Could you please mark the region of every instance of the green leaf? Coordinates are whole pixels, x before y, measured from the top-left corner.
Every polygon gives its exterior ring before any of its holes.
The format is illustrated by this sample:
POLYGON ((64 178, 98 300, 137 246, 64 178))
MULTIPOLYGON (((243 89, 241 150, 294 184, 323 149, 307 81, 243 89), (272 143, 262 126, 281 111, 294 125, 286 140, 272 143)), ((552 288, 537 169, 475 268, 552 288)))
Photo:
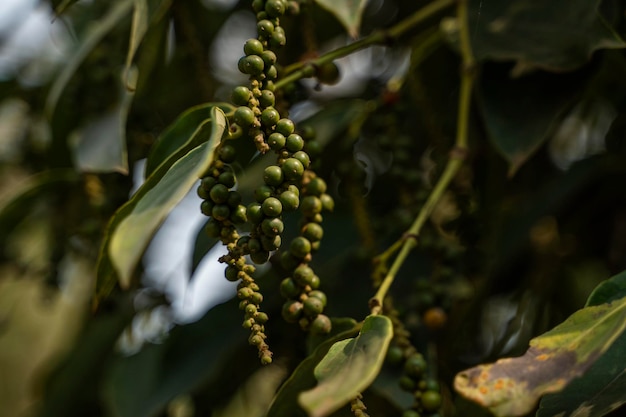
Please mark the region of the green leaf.
MULTIPOLYGON (((622 333, 613 345, 579 378, 573 380, 563 391, 556 394, 546 395, 541 401, 537 417, 549 417, 557 415, 564 417, 573 416, 599 417, 605 415, 626 403, 626 366, 623 359, 626 355, 626 333, 622 333)), ((612 302, 626 296, 626 271, 623 271, 597 286, 588 299, 587 306, 594 306, 612 302)))
POLYGON ((123 19, 129 14, 135 0, 122 0, 117 2, 111 2, 112 6, 106 15, 100 19, 94 21, 88 29, 84 38, 74 53, 67 61, 60 73, 58 74, 51 87, 45 103, 45 112, 50 119, 53 115, 57 102, 61 95, 67 84, 82 62, 89 53, 104 37, 108 33, 123 19))
POLYGON ((211 120, 204 123, 211 125, 211 133, 208 142, 194 149, 173 164, 163 177, 148 191, 140 196, 133 210, 119 222, 112 235, 109 248, 109 256, 119 276, 119 281, 122 288, 128 288, 136 266, 155 232, 169 213, 182 199, 201 176, 206 172, 213 161, 215 149, 219 144, 226 129, 226 120, 223 112, 218 107, 213 107, 211 111, 211 120))
POLYGON ((482 75, 477 94, 481 111, 483 115, 489 138, 496 148, 509 163, 509 175, 513 175, 537 150, 549 137, 567 110, 578 91, 571 85, 580 85, 579 74, 557 75, 546 73, 539 73, 512 80, 503 67, 495 65, 487 65, 482 75))
POLYGON ((380 371, 386 355, 387 349, 393 334, 393 327, 390 319, 384 316, 368 316, 364 321, 362 329, 357 337, 336 342, 316 367, 314 372, 319 384, 314 388, 299 394, 299 402, 311 417, 320 417, 328 415, 346 404, 358 394, 366 389, 374 380, 380 371))
POLYGON ((162 18, 167 10, 170 6, 173 0, 141 0, 135 0, 134 7, 129 44, 124 73, 125 75, 125 85, 128 90, 134 91, 136 87, 136 77, 129 76, 129 72, 133 65, 133 61, 139 47, 148 30, 150 24, 162 18))
POLYGON ((626 297, 612 303, 586 307, 576 312, 565 321, 550 331, 530 341, 530 348, 522 357, 502 359, 493 364, 480 365, 457 374, 454 383, 455 389, 464 396, 487 408, 497 416, 521 416, 531 411, 542 395, 561 391, 572 379, 580 376, 605 352, 610 348, 626 328, 626 297))
POLYGON ((593 306, 611 302, 626 296, 626 271, 622 271, 622 272, 599 284, 590 295, 585 306, 593 306))
POLYGON ((158 138, 153 145, 147 159, 145 167, 145 177, 147 178, 151 176, 157 168, 162 169, 161 164, 165 163, 170 165, 187 152, 200 144, 199 140, 203 140, 196 133, 202 123, 210 118, 211 109, 216 106, 228 114, 234 110, 234 106, 227 103, 205 103, 200 105, 189 108, 178 117, 158 138), (172 159, 177 154, 178 158, 172 159))
POLYGON ((472 49, 477 59, 506 60, 518 61, 517 72, 523 72, 529 68, 536 67, 553 71, 567 71, 575 69, 588 62, 594 51, 605 48, 622 48, 626 45, 607 24, 597 11, 601 0, 554 0, 550 1, 538 0, 491 1, 477 0, 470 0, 469 7, 472 49))
MULTIPOLYGON (((119 101, 114 108, 93 120, 80 130, 72 135, 69 140, 70 144, 73 148, 73 155, 75 164, 81 172, 97 172, 102 173, 117 172, 128 175, 128 161, 126 145, 126 125, 128 112, 133 101, 134 93, 125 88, 121 88, 119 101)), ((135 68, 130 68, 127 76, 136 81, 137 73, 135 68)))
POLYGON ((315 0, 315 2, 333 15, 343 25, 350 36, 354 38, 358 38, 363 13, 367 0, 315 0))
POLYGON ((303 414, 298 403, 298 395, 303 391, 312 388, 316 385, 316 378, 314 374, 314 369, 327 354, 330 349, 336 342, 341 341, 356 335, 362 326, 358 325, 353 328, 337 335, 319 345, 314 352, 300 363, 289 378, 281 387, 275 397, 268 411, 266 417, 278 417, 299 415, 303 414))

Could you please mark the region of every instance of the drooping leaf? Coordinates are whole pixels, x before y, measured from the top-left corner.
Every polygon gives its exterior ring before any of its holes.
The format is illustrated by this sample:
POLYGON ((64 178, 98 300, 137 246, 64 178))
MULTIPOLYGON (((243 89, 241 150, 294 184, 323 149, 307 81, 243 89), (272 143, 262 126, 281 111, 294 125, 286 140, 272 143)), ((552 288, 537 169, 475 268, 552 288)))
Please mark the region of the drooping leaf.
POLYGON ((368 316, 364 321, 362 329, 357 337, 336 342, 329 350, 326 355, 315 368, 314 373, 318 383, 316 387, 304 392, 299 395, 299 404, 313 417, 320 417, 328 415, 346 404, 371 384, 379 373, 385 358, 388 346, 393 334, 393 327, 390 319, 384 316, 368 316))
POLYGON ((555 0, 547 2, 542 0, 522 0, 504 1, 470 0, 469 5, 470 26, 472 31, 471 41, 474 54, 478 59, 509 60, 517 61, 519 71, 534 67, 556 71, 567 71, 575 69, 586 63, 594 51, 605 48, 623 48, 625 44, 603 19, 598 10, 600 0, 555 0))
POLYGON ((612 303, 586 307, 571 315, 567 320, 548 332, 531 340, 529 350, 522 357, 502 359, 493 364, 480 365, 457 374, 454 383, 455 389, 461 394, 487 408, 497 416, 521 416, 531 411, 536 405, 538 400, 542 395, 560 391, 573 379, 583 374, 602 354, 608 350, 623 332, 626 327, 626 297, 612 303))
POLYGON ((135 91, 137 81, 128 76, 129 72, 132 68, 135 55, 147 32, 150 24, 162 18, 165 12, 171 4, 173 0, 135 0, 134 7, 129 44, 124 73, 126 88, 131 91, 135 91))
POLYGON ((137 199, 136 204, 130 213, 121 220, 113 232, 108 249, 111 260, 118 274, 120 285, 124 288, 128 288, 135 268, 155 232, 175 205, 182 199, 196 182, 207 170, 213 161, 215 149, 219 144, 226 129, 226 120, 223 112, 218 107, 213 107, 211 111, 211 120, 207 121, 204 125, 210 124, 211 132, 207 142, 194 149, 182 158, 175 162, 160 180, 148 191, 137 199))
POLYGON ((513 80, 501 66, 487 65, 482 75, 477 94, 480 107, 491 142, 510 164, 509 175, 513 175, 519 168, 550 136, 550 134, 571 104, 578 90, 571 85, 579 85, 578 75, 556 75, 545 73, 538 73, 513 80))
POLYGON ((205 103, 188 109, 184 112, 160 135, 153 145, 147 159, 145 167, 145 177, 149 178, 158 167, 165 162, 172 164, 175 160, 170 159, 175 155, 182 156, 191 149, 199 145, 198 140, 203 140, 195 133, 203 122, 209 119, 212 107, 218 107, 227 114, 234 110, 234 106, 227 103, 205 103))
POLYGON ((350 36, 354 38, 358 38, 363 13, 367 0, 315 0, 317 4, 318 4, 332 14, 344 27, 350 36))
MULTIPOLYGON (((128 113, 135 93, 125 88, 121 88, 119 101, 114 108, 89 123, 70 138, 70 143, 73 147, 73 154, 76 166, 82 172, 96 172, 100 173, 117 172, 128 175, 128 161, 126 145, 126 123, 128 113)), ((128 68, 126 75, 127 79, 126 83, 136 82, 137 72, 135 68, 128 68)))
POLYGON ((317 381, 314 373, 314 369, 326 355, 331 347, 337 342, 353 337, 359 332, 361 325, 358 325, 353 328, 337 335, 319 345, 314 352, 300 363, 289 378, 281 387, 275 397, 268 411, 266 417, 277 417, 302 415, 306 415, 301 409, 298 403, 298 395, 302 392, 315 386, 317 381))
MULTIPOLYGON (((564 417, 601 417, 618 408, 626 403, 626 366, 623 359, 626 355, 626 333, 622 333, 612 346, 579 378, 575 379, 560 393, 546 395, 541 401, 536 417, 550 417, 558 415, 564 417)), ((612 302, 626 296, 626 270, 598 285, 587 300, 587 306, 594 306, 612 302)))
POLYGON ((82 62, 92 49, 123 19, 129 14, 135 0, 120 0, 122 1, 112 2, 111 7, 107 14, 100 19, 94 21, 89 28, 77 49, 67 61, 53 83, 46 99, 45 108, 45 112, 50 119, 53 115, 56 105, 61 95, 67 84, 82 62))

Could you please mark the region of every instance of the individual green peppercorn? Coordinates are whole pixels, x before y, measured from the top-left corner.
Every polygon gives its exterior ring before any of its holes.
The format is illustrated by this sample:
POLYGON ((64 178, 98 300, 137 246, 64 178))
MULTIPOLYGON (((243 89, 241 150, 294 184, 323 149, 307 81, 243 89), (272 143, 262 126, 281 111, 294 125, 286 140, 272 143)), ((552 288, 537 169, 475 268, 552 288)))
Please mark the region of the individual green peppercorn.
POLYGON ((258 39, 252 38, 253 39, 248 39, 245 43, 243 49, 245 54, 248 55, 260 55, 262 54, 264 50, 263 45, 258 39))
POLYGON ((263 126, 268 127, 274 127, 280 118, 280 115, 276 109, 272 107, 267 107, 269 108, 264 109, 261 114, 261 122, 263 126))
POLYGON ((328 194, 325 193, 320 196, 320 199, 322 203, 322 207, 324 211, 332 212, 334 209, 334 204, 335 206, 334 199, 328 194))
POLYGON ((288 190, 281 193, 279 197, 284 211, 291 211, 296 210, 299 206, 299 197, 293 192, 288 190))
POLYGON ((340 79, 340 72, 338 66, 333 62, 328 62, 316 68, 316 76, 318 81, 323 84, 332 85, 336 84, 340 79))
POLYGON ((229 188, 222 184, 217 184, 212 187, 209 193, 210 197, 213 202, 217 204, 221 204, 226 203, 229 195, 229 188))
MULTIPOLYGON (((307 194, 314 195, 319 197, 326 192, 327 188, 326 182, 320 177, 316 177, 311 179, 307 186, 307 194)), ((322 204, 323 206, 323 201, 322 204)))
POLYGON ((242 106, 246 106, 252 97, 252 95, 250 91, 247 87, 243 86, 239 86, 234 88, 232 94, 232 101, 237 105, 242 106))
POLYGON ((258 346, 260 345, 264 342, 263 339, 260 335, 257 334, 253 334, 249 337, 248 341, 250 345, 254 346, 258 346))
POLYGON ((249 298, 251 302, 258 305, 262 303, 263 299, 263 298, 262 294, 258 292, 254 292, 249 298))
POLYGON ((315 297, 308 297, 303 303, 303 311, 305 315, 311 318, 315 317, 323 312, 324 306, 323 301, 315 297))
POLYGON ((402 348, 396 345, 392 346, 390 346, 387 352, 386 356, 386 360, 389 364, 396 365, 400 365, 402 362, 404 358, 404 352, 402 348))
POLYGON ((217 219, 210 218, 207 222, 205 226, 205 232, 209 237, 213 238, 217 238, 220 236, 222 227, 221 223, 216 220, 217 219))
POLYGON ((293 0, 289 0, 287 3, 287 7, 286 12, 287 13, 293 16, 298 15, 300 12, 300 5, 298 1, 293 0))
POLYGON ((322 147, 318 140, 308 140, 305 142, 305 146, 304 148, 305 150, 310 156, 315 158, 315 157, 319 156, 322 152, 322 147))
POLYGON ((299 236, 292 240, 290 247, 290 251, 294 256, 299 258, 303 258, 310 253, 311 249, 311 244, 309 240, 303 237, 299 236))
POLYGON ((266 184, 273 186, 278 186, 283 183, 284 177, 283 172, 280 167, 275 165, 267 166, 264 171, 263 178, 266 184))
POLYGON ((315 291, 311 291, 308 293, 308 297, 312 297, 317 298, 322 301, 323 306, 325 307, 327 304, 327 297, 325 293, 321 291, 317 290, 313 290, 315 291))
POLYGON ((257 21, 261 20, 268 19, 269 16, 268 15, 265 11, 261 11, 256 14, 256 19, 257 21))
POLYGON ((248 205, 247 210, 247 216, 250 221, 254 224, 258 224, 261 223, 264 218, 260 203, 252 203, 248 205))
POLYGON ((251 329, 254 324, 254 319, 250 318, 243 321, 242 326, 243 328, 248 330, 251 329))
POLYGON ((281 214, 283 209, 282 204, 279 199, 273 197, 269 197, 264 200, 262 204, 262 210, 265 215, 269 217, 276 217, 281 214))
POLYGON ((298 187, 299 186, 293 185, 295 184, 291 184, 287 187, 287 191, 291 191, 292 192, 297 196, 299 197, 300 195, 300 191, 298 187))
POLYGON ((311 333, 316 334, 327 334, 331 331, 332 327, 332 323, 329 317, 323 314, 319 314, 311 323, 310 328, 311 333))
POLYGON ((264 68, 264 63, 262 58, 258 55, 251 55, 240 58, 240 63, 239 67, 244 74, 255 75, 259 75, 263 72, 264 68))
POLYGON ((404 368, 405 373, 410 376, 416 378, 420 377, 426 369, 427 364, 425 360, 421 354, 415 353, 407 358, 404 368))
POLYGON ((311 125, 307 124, 300 127, 300 133, 307 143, 311 141, 315 138, 316 134, 314 127, 311 125))
POLYGON ((276 236, 282 234, 284 230, 284 224, 281 219, 276 217, 277 218, 272 218, 264 219, 261 223, 261 229, 264 234, 268 236, 276 236))
POLYGON ((217 179, 219 183, 224 185, 229 188, 231 188, 235 185, 236 179, 235 181, 235 176, 232 172, 228 171, 227 171, 220 173, 220 174, 217 179))
POLYGON ((242 200, 241 194, 238 192, 230 189, 226 203, 227 204, 232 208, 235 208, 239 206, 242 200))
POLYGON ((230 208, 225 204, 215 204, 211 212, 212 217, 219 221, 224 221, 229 218, 230 214, 230 208))
POLYGON ((319 223, 309 222, 303 227, 301 232, 302 236, 306 238, 313 243, 318 242, 323 238, 323 232, 324 234, 323 228, 319 223))
POLYGON ((202 178, 200 186, 206 190, 208 192, 210 191, 213 186, 217 184, 217 180, 213 177, 211 176, 207 176, 203 178, 202 178))
POLYGON ((304 172, 304 167, 301 162, 297 159, 293 158, 287 158, 284 162, 281 168, 286 179, 291 181, 301 178, 304 172))
POLYGON ((267 37, 271 36, 274 31, 274 24, 270 21, 266 19, 264 19, 257 22, 257 31, 259 35, 260 36, 267 37))
POLYGON ((209 192, 209 190, 207 190, 200 185, 199 185, 196 190, 197 192, 198 197, 199 197, 204 200, 210 199, 209 192))
POLYGON ((259 98, 259 104, 263 107, 270 107, 274 106, 275 102, 275 96, 273 92, 269 90, 265 89, 266 90, 262 90, 261 95, 259 98))
POLYGON ((320 282, 321 282, 319 277, 316 275, 314 275, 311 280, 309 284, 310 288, 314 290, 318 288, 319 288, 320 282))
POLYGON ((441 394, 436 391, 429 391, 424 392, 421 397, 420 402, 425 410, 431 412, 438 410, 441 406, 442 402, 441 394))
POLYGON ((285 269, 290 271, 297 267, 300 263, 300 259, 297 258, 292 255, 289 251, 286 251, 281 254, 281 264, 285 269))
POLYGON ((246 207, 242 205, 238 205, 237 207, 232 210, 229 218, 232 223, 236 225, 245 224, 247 221, 247 212, 246 207))
POLYGON ((310 159, 307 153, 303 151, 297 151, 291 156, 294 158, 299 160, 302 164, 305 169, 309 167, 310 165, 310 159))
POLYGON ((255 13, 256 11, 257 13, 264 10, 265 2, 265 0, 253 0, 252 3, 252 7, 255 13))
POLYGON ((250 254, 250 259, 256 264, 263 264, 267 262, 269 258, 269 252, 265 250, 263 250, 250 254))
POLYGON ((246 106, 239 106, 235 111, 233 116, 235 123, 236 123, 243 128, 247 128, 251 126, 255 121, 255 116, 253 110, 246 106))
POLYGON ((409 409, 411 410, 405 410, 402 415, 402 417, 421 417, 420 413, 415 410, 409 409))
POLYGON ((295 127, 294 122, 287 118, 282 118, 277 122, 276 127, 276 131, 280 133, 286 137, 290 135, 294 132, 295 127))
POLYGON ((237 295, 239 299, 246 299, 250 298, 253 293, 253 292, 250 288, 246 287, 243 287, 238 290, 237 295))
POLYGON ((291 278, 284 278, 281 282, 279 289, 281 295, 285 298, 295 298, 299 296, 301 290, 297 283, 291 278))
POLYGON ((296 152, 302 150, 304 146, 304 141, 303 139, 300 135, 293 133, 289 135, 288 135, 286 139, 286 148, 291 152, 296 152))
POLYGON ((271 197, 273 192, 273 188, 267 185, 263 185, 261 186, 256 188, 254 192, 254 196, 255 200, 259 203, 263 203, 267 198, 271 197))
POLYGON ((201 212, 206 216, 210 216, 212 215, 212 211, 215 204, 210 200, 204 200, 201 204, 201 212))
POLYGON ((266 67, 265 73, 266 77, 270 80, 275 80, 278 76, 278 71, 275 65, 271 65, 270 67, 266 67))
POLYGON ((301 302, 293 300, 289 300, 283 304, 282 310, 281 312, 284 319, 286 321, 289 323, 296 323, 302 315, 303 308, 303 304, 301 302))
POLYGON ((248 249, 250 253, 254 253, 258 252, 262 250, 262 246, 259 239, 255 238, 251 238, 248 242, 248 249))
POLYGON ((267 142, 270 148, 275 151, 279 151, 280 150, 284 147, 286 140, 285 136, 282 134, 277 132, 273 132, 275 133, 270 134, 267 140, 267 142))
POLYGON ((271 33, 269 41, 270 41, 270 45, 274 48, 278 48, 283 46, 286 45, 286 35, 282 27, 275 27, 273 32, 271 33))
POLYGON ((282 16, 284 14, 286 6, 283 0, 267 0, 264 10, 269 16, 274 18, 282 16))
POLYGON ((261 243, 264 250, 271 252, 276 250, 280 248, 282 241, 280 234, 275 236, 261 236, 261 243))
POLYGON ((293 277, 294 281, 298 283, 299 285, 304 286, 309 285, 315 275, 315 274, 312 268, 305 264, 302 264, 295 268, 293 273, 293 277))
POLYGON ((309 195, 301 199, 300 205, 300 209, 304 215, 308 217, 312 217, 317 214, 321 212, 323 207, 322 202, 319 197, 309 195))
POLYGON ((275 53, 273 51, 269 50, 265 50, 261 55, 262 58, 267 68, 268 67, 269 67, 277 62, 277 58, 275 53))
POLYGON ((257 312, 257 314, 255 316, 255 321, 260 324, 263 324, 267 322, 268 320, 269 319, 267 314, 263 312, 257 312))
POLYGON ((239 279, 238 275, 239 271, 235 266, 229 265, 225 268, 225 276, 228 281, 234 282, 239 280, 239 279))

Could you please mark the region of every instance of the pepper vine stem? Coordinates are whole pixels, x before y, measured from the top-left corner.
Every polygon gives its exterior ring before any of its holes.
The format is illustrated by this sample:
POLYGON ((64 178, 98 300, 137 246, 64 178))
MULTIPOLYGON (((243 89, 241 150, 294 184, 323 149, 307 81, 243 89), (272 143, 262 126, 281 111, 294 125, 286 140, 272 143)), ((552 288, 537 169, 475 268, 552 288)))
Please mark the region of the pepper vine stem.
MULTIPOLYGON (((468 23, 467 0, 457 0, 457 18, 459 26, 459 35, 462 63, 460 92, 458 106, 457 129, 455 144, 450 153, 450 158, 440 178, 411 226, 404 235, 399 252, 384 278, 375 295, 370 301, 370 310, 373 315, 381 313, 383 301, 397 274, 410 252, 418 243, 419 232, 432 213, 450 183, 454 178, 464 161, 468 150, 468 129, 472 90, 475 72, 475 63, 470 42, 468 23)), ((397 245, 393 244, 393 250, 398 250, 397 245)), ((389 250, 382 254, 388 256, 389 250)))
POLYGON ((455 3, 456 0, 435 0, 417 11, 407 18, 401 21, 389 29, 376 31, 367 36, 353 43, 326 53, 313 60, 299 63, 287 68, 286 72, 286 76, 275 83, 275 89, 279 89, 297 80, 314 76, 316 69, 320 66, 373 45, 386 44, 399 38, 411 29, 434 15, 455 3))

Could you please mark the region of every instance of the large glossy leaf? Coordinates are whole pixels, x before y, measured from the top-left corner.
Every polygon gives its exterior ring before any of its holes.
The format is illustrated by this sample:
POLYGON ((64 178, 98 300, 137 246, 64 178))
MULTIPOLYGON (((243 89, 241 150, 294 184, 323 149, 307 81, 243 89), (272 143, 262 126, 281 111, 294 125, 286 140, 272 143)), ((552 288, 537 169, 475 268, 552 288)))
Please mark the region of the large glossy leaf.
POLYGON ((197 181, 208 169, 213 161, 215 149, 219 144, 226 129, 226 120, 223 112, 218 107, 213 107, 211 111, 211 121, 205 122, 211 126, 211 132, 207 142, 194 149, 182 158, 175 162, 160 180, 148 191, 140 196, 131 212, 120 222, 113 232, 108 250, 112 262, 118 274, 120 285, 124 288, 128 288, 134 271, 153 235, 169 213, 180 201, 197 181))
POLYGON ((337 19, 345 28, 349 35, 354 38, 358 37, 363 13, 367 0, 315 0, 317 4, 325 9, 337 18, 337 19))
POLYGON ((145 165, 145 177, 148 178, 162 163, 172 164, 172 156, 177 155, 181 156, 193 148, 199 145, 198 140, 202 140, 194 133, 198 130, 200 125, 211 117, 211 109, 216 106, 228 114, 234 110, 234 106, 227 103, 205 103, 200 105, 189 108, 178 117, 158 138, 153 145, 145 165))
POLYGON ((612 303, 586 307, 576 312, 564 322, 548 332, 531 340, 529 349, 522 357, 503 359, 493 364, 480 365, 457 374, 454 383, 455 389, 464 396, 491 410, 496 416, 521 416, 533 410, 542 395, 561 391, 572 379, 580 376, 605 352, 610 348, 623 332, 626 327, 626 297, 612 303))
MULTIPOLYGON (((565 417, 601 417, 618 408, 626 403, 626 366, 623 361, 626 356, 626 332, 622 334, 616 341, 585 373, 582 377, 575 379, 560 393, 547 395, 541 400, 537 416, 544 417, 560 416, 565 417)), ((612 302, 626 296, 626 271, 625 271, 600 284, 592 293, 586 305, 591 306, 612 302)))
POLYGON ((509 175, 514 174, 519 168, 548 138, 571 104, 578 90, 571 85, 579 85, 580 81, 577 75, 558 76, 545 73, 538 73, 518 79, 513 79, 508 76, 506 69, 500 66, 492 65, 486 66, 481 78, 478 91, 479 104, 491 142, 510 164, 509 175))
POLYGON ((276 395, 270 407, 266 417, 276 417, 306 415, 301 409, 298 403, 298 394, 315 386, 317 381, 314 373, 314 369, 327 354, 330 349, 335 343, 355 336, 359 331, 362 326, 358 325, 351 329, 339 334, 320 344, 313 353, 300 363, 289 378, 282 386, 276 395))
POLYGON ((624 48, 624 43, 606 23, 597 10, 601 0, 515 0, 505 1, 483 0, 470 0, 469 13, 472 32, 471 40, 474 53, 478 59, 511 60, 517 61, 519 70, 535 67, 557 71, 565 71, 575 69, 588 61, 594 51, 603 48, 624 48))
POLYGON ((54 81, 47 96, 45 106, 45 111, 48 117, 52 117, 57 103, 61 95, 67 84, 82 62, 89 53, 104 37, 108 33, 123 19, 130 13, 135 0, 121 0, 116 2, 111 2, 111 7, 107 14, 100 19, 93 21, 77 49, 67 61, 63 68, 54 81))
POLYGON ((299 394, 299 404, 313 417, 319 417, 326 416, 342 407, 371 384, 379 373, 385 358, 388 346, 393 334, 393 327, 390 319, 384 316, 368 316, 364 321, 361 331, 357 337, 340 341, 331 346, 327 354, 315 368, 314 373, 318 383, 317 387, 299 394))

